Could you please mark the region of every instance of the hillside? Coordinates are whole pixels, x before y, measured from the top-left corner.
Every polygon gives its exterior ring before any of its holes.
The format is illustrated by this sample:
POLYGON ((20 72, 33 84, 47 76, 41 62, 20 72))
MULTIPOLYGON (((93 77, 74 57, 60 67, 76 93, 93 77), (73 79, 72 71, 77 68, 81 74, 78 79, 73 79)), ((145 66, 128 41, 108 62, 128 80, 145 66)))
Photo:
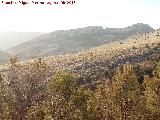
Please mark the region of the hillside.
POLYGON ((98 120, 114 120, 112 119, 119 120, 159 120, 160 116, 160 72, 160 28, 159 30, 139 36, 132 37, 119 41, 114 42, 97 47, 82 51, 77 53, 73 53, 36 59, 31 58, 31 60, 12 63, 12 65, 8 64, 0 66, 0 99, 1 103, 0 119, 25 120, 39 120, 47 118, 58 120, 76 120, 74 119, 91 120, 93 119, 98 120))
POLYGON ((9 53, 18 55, 21 58, 29 58, 35 56, 43 56, 41 57, 52 55, 57 55, 69 53, 87 49, 108 43, 118 40, 124 39, 130 36, 134 36, 134 35, 147 33, 155 30, 148 25, 140 23, 127 27, 125 28, 105 28, 105 29, 100 26, 91 26, 83 28, 74 29, 68 30, 61 30, 49 33, 31 40, 27 42, 21 44, 15 47, 8 50, 9 53))
MULTIPOLYGON (((80 76, 87 76, 92 79, 99 77, 103 74, 106 69, 110 69, 112 67, 117 64, 122 64, 126 62, 126 61, 133 62, 138 62, 142 60, 146 59, 146 57, 153 54, 155 56, 160 53, 160 45, 159 47, 160 41, 160 31, 158 30, 153 32, 138 36, 131 37, 123 40, 119 41, 112 42, 108 44, 102 45, 98 47, 93 48, 86 50, 81 51, 76 53, 72 53, 64 55, 52 56, 43 58, 43 59, 49 66, 52 71, 63 70, 69 70, 73 71, 80 76)), ((27 64, 31 62, 34 62, 34 59, 30 59, 32 60, 20 62, 22 63, 20 64, 27 64)))
POLYGON ((6 63, 9 62, 10 56, 10 55, 2 51, 0 51, 0 64, 6 63))
POLYGON ((32 39, 39 36, 43 35, 45 33, 35 32, 19 32, 9 31, 7 32, 0 32, 0 49, 2 50, 6 50, 15 46, 22 43, 32 39))
POLYGON ((110 69, 110 67, 112 67, 117 64, 123 64, 128 61, 129 62, 137 62, 141 61, 145 59, 150 55, 155 55, 153 56, 159 55, 160 51, 160 31, 158 30, 153 32, 145 34, 140 36, 132 37, 119 41, 117 41, 87 50, 82 51, 77 53, 62 55, 50 57, 45 57, 44 59, 49 65, 54 70, 63 70, 68 69, 72 71, 74 71, 81 76, 87 76, 90 78, 94 79, 101 76, 106 69, 110 69))

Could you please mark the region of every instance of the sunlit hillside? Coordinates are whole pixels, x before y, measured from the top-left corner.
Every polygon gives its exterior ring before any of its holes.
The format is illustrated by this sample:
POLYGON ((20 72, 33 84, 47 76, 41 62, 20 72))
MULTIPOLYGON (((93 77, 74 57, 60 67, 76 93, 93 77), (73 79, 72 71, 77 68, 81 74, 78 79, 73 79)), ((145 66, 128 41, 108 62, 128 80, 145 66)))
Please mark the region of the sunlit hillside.
POLYGON ((9 120, 64 120, 108 120, 159 120, 160 116, 159 108, 160 102, 160 41, 159 30, 141 36, 137 36, 97 47, 76 53, 42 58, 32 58, 31 60, 23 61, 18 61, 17 56, 10 59, 11 64, 5 64, 0 66, 1 70, 0 75, 0 102, 4 104, 0 104, 0 119, 9 120))

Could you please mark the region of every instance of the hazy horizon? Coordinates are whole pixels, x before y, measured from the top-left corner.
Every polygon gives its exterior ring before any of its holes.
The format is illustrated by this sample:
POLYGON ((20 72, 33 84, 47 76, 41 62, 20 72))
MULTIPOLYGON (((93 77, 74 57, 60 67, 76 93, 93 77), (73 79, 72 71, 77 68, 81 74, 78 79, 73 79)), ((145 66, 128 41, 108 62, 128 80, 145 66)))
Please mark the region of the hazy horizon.
MULTIPOLYGON (((91 26, 86 26, 74 28, 58 29, 57 29, 50 31, 46 32, 40 31, 23 31, 19 30, 19 31, 10 30, 4 31, 0 31, 0 34, 7 32, 17 32, 24 33, 22 32, 26 33, 24 32, 29 33, 48 33, 60 30, 67 30, 76 29, 88 27, 93 26, 95 25, 89 25, 91 26)), ((134 23, 132 24, 127 26, 121 27, 112 27, 102 26, 100 27, 103 27, 103 29, 108 28, 123 28, 131 26, 135 24, 139 24, 138 23, 134 23)), ((146 23, 142 23, 142 24, 146 24, 150 26, 151 27, 156 30, 157 29, 159 29, 157 27, 155 28, 152 26, 146 23)), ((101 25, 98 25, 96 26, 100 26, 101 25)))
MULTIPOLYGON (((121 0, 123 1, 111 0, 75 0, 76 3, 71 5, 31 5, 33 4, 27 5, 9 5, 1 4, 0 13, 1 18, 0 27, 0 32, 4 31, 33 32, 44 32, 48 33, 57 30, 65 30, 72 29, 81 28, 89 26, 100 26, 112 28, 123 28, 129 26, 133 24, 140 23, 148 24, 155 29, 160 28, 160 15, 159 17, 160 9, 160 1, 156 0, 121 0)), ((52 0, 55 1, 61 1, 59 0, 52 0)), ((42 1, 48 1, 44 0, 42 1)), ((13 0, 16 1, 18 0, 13 0)))

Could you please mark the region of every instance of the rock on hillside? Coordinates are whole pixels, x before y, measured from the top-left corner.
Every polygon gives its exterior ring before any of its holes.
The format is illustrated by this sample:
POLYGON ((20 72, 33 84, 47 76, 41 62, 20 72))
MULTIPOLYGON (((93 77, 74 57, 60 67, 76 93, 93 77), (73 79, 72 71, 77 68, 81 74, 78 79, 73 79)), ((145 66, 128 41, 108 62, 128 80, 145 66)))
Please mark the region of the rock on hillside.
POLYGON ((61 30, 49 33, 24 43, 17 46, 7 51, 10 53, 18 55, 21 58, 29 58, 35 56, 42 56, 57 55, 69 53, 87 49, 108 43, 118 40, 127 38, 127 37, 139 34, 142 34, 154 31, 154 29, 150 27, 150 26, 146 24, 139 23, 125 28, 105 28, 105 29, 100 26, 91 26, 83 28, 74 29, 68 30, 61 30))

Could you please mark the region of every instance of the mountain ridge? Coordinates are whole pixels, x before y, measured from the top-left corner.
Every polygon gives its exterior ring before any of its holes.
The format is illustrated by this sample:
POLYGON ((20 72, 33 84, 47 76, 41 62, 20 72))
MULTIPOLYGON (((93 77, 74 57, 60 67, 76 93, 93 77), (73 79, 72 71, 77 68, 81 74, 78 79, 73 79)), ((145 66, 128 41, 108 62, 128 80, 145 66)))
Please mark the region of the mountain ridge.
POLYGON ((90 26, 82 28, 66 30, 60 30, 49 33, 36 38, 21 44, 15 47, 8 50, 6 51, 10 53, 18 55, 21 58, 28 58, 36 56, 44 57, 52 55, 67 54, 65 53, 75 52, 87 49, 108 43, 118 40, 127 38, 128 37, 134 35, 142 34, 154 31, 154 29, 150 27, 150 26, 146 24, 139 23, 123 28, 104 28, 101 26, 90 26))

